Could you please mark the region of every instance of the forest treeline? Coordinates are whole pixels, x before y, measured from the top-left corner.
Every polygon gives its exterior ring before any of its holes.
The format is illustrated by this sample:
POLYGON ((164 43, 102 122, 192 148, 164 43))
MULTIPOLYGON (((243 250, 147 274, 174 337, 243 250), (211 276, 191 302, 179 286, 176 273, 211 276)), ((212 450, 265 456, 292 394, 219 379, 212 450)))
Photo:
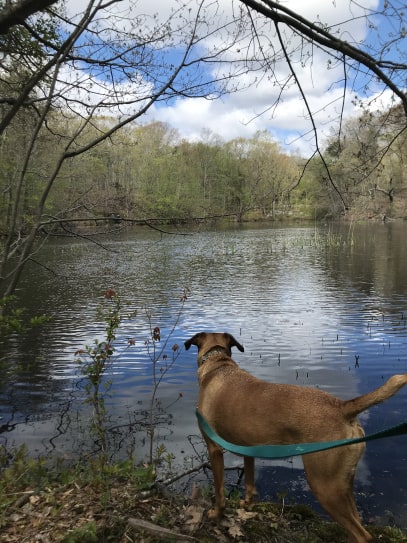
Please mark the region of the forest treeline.
MULTIPOLYGON (((182 139, 177 131, 167 124, 156 122, 146 125, 129 125, 87 152, 65 160, 51 189, 45 208, 44 230, 61 220, 93 219, 103 217, 119 217, 136 220, 159 219, 171 221, 232 216, 237 220, 296 218, 308 219, 335 218, 346 216, 354 218, 407 217, 407 155, 405 119, 400 108, 395 107, 388 111, 377 114, 366 112, 346 122, 340 135, 333 133, 322 156, 317 156, 306 162, 302 157, 289 155, 264 131, 249 139, 239 138, 226 142, 208 132, 201 142, 190 142, 182 139)), ((32 122, 31 112, 22 109, 3 135, 0 147, 0 225, 2 234, 8 233, 11 222, 11 211, 18 192, 20 204, 16 226, 21 233, 28 230, 40 196, 63 148, 66 135, 76 130, 75 118, 57 111, 38 134, 28 165, 21 162, 31 144, 29 127, 32 122)), ((81 134, 81 145, 94 140, 99 130, 106 130, 112 119, 99 118, 81 134)))

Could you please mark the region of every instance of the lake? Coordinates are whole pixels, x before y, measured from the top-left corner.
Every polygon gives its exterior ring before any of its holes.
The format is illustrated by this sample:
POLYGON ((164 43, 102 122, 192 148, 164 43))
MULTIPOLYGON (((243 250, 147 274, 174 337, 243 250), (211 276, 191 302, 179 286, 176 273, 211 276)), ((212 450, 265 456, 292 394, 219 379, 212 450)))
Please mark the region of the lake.
MULTIPOLYGON (((86 451, 84 436, 88 414, 83 407, 84 396, 74 352, 103 337, 104 324, 97 317, 97 309, 104 301, 103 292, 112 287, 128 303, 115 344, 117 350, 109 371, 111 387, 107 402, 112 443, 123 453, 132 447, 139 462, 146 456, 147 433, 143 421, 151 399, 152 377, 150 326, 161 328, 160 348, 168 341, 157 369, 163 380, 158 389, 158 405, 164 418, 157 429, 157 443, 164 443, 176 471, 188 468, 205 453, 195 419, 196 388, 196 348, 185 351, 182 343, 198 331, 229 331, 245 346, 245 353, 236 352, 233 357, 241 366, 264 380, 317 387, 345 399, 360 395, 380 386, 393 373, 407 373, 407 223, 395 222, 387 224, 309 225, 247 225, 214 230, 197 225, 192 231, 165 226, 170 235, 146 228, 136 228, 97 238, 97 244, 84 240, 53 240, 45 244, 29 266, 18 293, 28 315, 47 313, 53 319, 45 325, 23 334, 1 346, 0 405, 0 443, 8 447, 26 443, 32 454, 58 454, 68 459, 86 451), (166 373, 161 371, 171 359, 174 344, 181 346, 173 367, 166 373), (190 294, 182 309, 180 300, 185 288, 190 294)), ((407 529, 407 436, 371 441, 357 471, 356 499, 364 521, 397 525, 407 529)), ((262 498, 304 501, 316 507, 305 481, 299 457, 278 461, 257 461, 257 482, 262 498)), ((367 434, 406 421, 407 387, 390 400, 363 413, 360 418, 367 434)), ((240 465, 240 458, 227 454, 228 466, 240 465)), ((230 472, 229 485, 239 484, 237 472, 230 472)))

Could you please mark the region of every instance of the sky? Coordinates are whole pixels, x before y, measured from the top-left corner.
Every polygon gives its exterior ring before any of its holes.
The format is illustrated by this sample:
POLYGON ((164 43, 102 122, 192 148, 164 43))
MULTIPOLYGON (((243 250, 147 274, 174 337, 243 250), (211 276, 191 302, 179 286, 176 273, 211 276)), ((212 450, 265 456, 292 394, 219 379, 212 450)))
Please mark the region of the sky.
MULTIPOLYGON (((260 77, 260 73, 242 74, 241 82, 246 88, 234 93, 224 95, 218 99, 180 97, 167 103, 158 103, 140 121, 144 123, 158 121, 167 123, 177 130, 182 138, 194 141, 205 140, 212 135, 227 141, 241 137, 250 138, 260 131, 268 131, 286 152, 310 156, 316 148, 316 140, 306 107, 296 85, 287 86, 279 98, 281 87, 274 83, 285 81, 289 73, 287 63, 282 59, 274 65, 271 77, 260 77)), ((355 115, 361 110, 354 103, 360 101, 375 109, 388 106, 391 102, 391 92, 372 86, 367 93, 363 86, 365 82, 363 75, 359 73, 356 79, 347 81, 352 87, 344 102, 343 67, 340 63, 329 65, 327 55, 314 47, 310 59, 303 63, 305 50, 301 48, 302 56, 295 52, 291 58, 310 107, 318 130, 318 143, 322 146, 327 137, 338 128, 338 120, 342 113, 345 119, 355 115), (377 101, 371 101, 377 95, 377 101)), ((321 22, 333 27, 340 38, 353 43, 361 43, 367 40, 374 44, 374 34, 361 16, 368 10, 376 10, 380 0, 362 0, 357 3, 347 0, 335 0, 323 2, 319 0, 286 0, 283 5, 312 21, 321 22)), ((163 20, 167 17, 171 8, 177 5, 177 0, 139 0, 135 5, 135 13, 156 13, 163 20)), ((214 10, 212 20, 213 29, 223 20, 227 20, 240 4, 229 0, 218 0, 218 2, 206 2, 214 10)), ((242 50, 249 46, 248 37, 243 37, 241 43, 236 45, 228 54, 232 62, 242 50)), ((203 43, 208 49, 219 44, 224 37, 221 33, 215 33, 203 43)), ((81 0, 67 0, 71 15, 82 10, 83 4, 81 0)), ((291 44, 300 45, 298 38, 293 38, 291 44)), ((131 0, 124 0, 117 5, 124 6, 131 0)), ((271 43, 276 43, 269 33, 271 43)), ((193 2, 190 6, 196 6, 198 2, 193 2)), ((377 23, 379 19, 371 19, 377 23)))

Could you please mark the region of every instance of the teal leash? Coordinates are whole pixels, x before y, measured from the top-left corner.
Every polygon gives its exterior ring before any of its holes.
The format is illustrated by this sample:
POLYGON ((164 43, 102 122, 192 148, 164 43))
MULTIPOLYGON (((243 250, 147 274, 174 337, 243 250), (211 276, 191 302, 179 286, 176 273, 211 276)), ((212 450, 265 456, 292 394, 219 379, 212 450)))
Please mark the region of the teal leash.
POLYGON ((200 412, 196 408, 196 414, 199 425, 209 439, 223 448, 235 454, 259 458, 270 459, 284 458, 311 453, 353 444, 370 441, 387 437, 407 434, 407 422, 395 426, 364 437, 322 442, 317 442, 287 445, 267 445, 243 446, 228 442, 222 438, 214 431, 200 412))

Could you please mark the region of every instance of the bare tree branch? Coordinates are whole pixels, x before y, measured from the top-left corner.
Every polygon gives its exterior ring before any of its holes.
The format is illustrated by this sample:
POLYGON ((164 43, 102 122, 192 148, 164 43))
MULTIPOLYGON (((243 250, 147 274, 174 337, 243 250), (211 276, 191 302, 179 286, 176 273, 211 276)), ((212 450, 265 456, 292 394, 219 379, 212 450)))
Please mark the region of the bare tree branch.
POLYGON ((342 203, 344 211, 348 210, 345 202, 341 193, 335 183, 331 175, 327 164, 322 153, 319 145, 319 141, 317 128, 315 124, 313 113, 311 109, 305 93, 293 66, 286 49, 280 31, 278 23, 275 23, 278 39, 286 57, 286 61, 295 80, 297 86, 305 104, 313 130, 314 134, 316 149, 319 156, 325 168, 327 175, 332 186, 339 197, 342 203))
POLYGON ((311 42, 315 42, 329 51, 335 51, 345 56, 358 62, 378 77, 402 102, 405 114, 407 117, 407 96, 404 90, 394 83, 390 76, 387 75, 384 70, 389 69, 393 71, 399 70, 406 71, 407 65, 381 59, 376 59, 358 47, 356 47, 345 41, 338 38, 334 35, 324 28, 315 24, 289 9, 282 4, 272 0, 240 0, 243 4, 268 18, 276 23, 282 23, 286 25, 308 39, 311 42))
MULTIPOLYGON (((26 101, 30 94, 39 82, 42 81, 51 68, 62 64, 72 46, 85 30, 95 14, 93 7, 96 1, 92 0, 89 4, 80 22, 76 25, 74 30, 70 36, 65 41, 55 54, 42 68, 34 73, 26 84, 19 96, 15 101, 9 111, 4 116, 0 123, 0 134, 2 133, 26 101)), ((47 97, 45 101, 49 101, 49 97, 47 97)))

